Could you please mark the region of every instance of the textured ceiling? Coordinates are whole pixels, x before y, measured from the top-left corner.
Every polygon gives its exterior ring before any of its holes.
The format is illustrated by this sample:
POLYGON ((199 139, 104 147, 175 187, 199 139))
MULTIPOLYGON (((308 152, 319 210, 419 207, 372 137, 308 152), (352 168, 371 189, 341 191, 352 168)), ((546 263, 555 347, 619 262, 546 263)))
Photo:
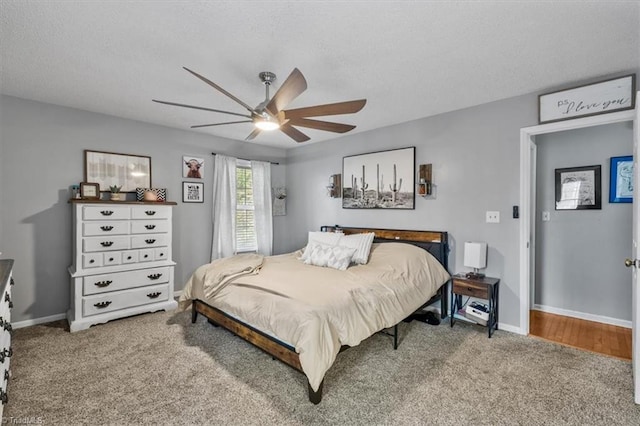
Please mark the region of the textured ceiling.
MULTIPOLYGON (((252 106, 264 99, 264 90, 256 75, 264 69, 278 74, 277 87, 296 66, 305 74, 309 88, 288 107, 300 107, 367 97, 368 103, 360 113, 329 118, 356 125, 355 133, 558 86, 640 67, 640 9, 638 1, 463 1, 459 2, 345 1, 51 1, 2 0, 0 7, 0 90, 5 94, 183 129, 191 125, 234 120, 232 116, 155 104, 153 98, 243 113, 243 108, 183 70, 183 65, 200 73, 252 106)), ((250 123, 200 129, 204 133, 242 140, 253 130, 250 123)), ((254 143, 289 148, 298 145, 279 131, 260 135, 254 143)), ((332 133, 303 129, 312 138, 311 143, 340 136, 332 133)))

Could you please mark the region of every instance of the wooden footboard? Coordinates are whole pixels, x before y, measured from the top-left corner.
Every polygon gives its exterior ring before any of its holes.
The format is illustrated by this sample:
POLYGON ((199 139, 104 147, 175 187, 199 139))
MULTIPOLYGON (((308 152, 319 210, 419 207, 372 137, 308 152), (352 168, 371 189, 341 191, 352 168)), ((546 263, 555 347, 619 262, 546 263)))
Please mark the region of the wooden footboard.
MULTIPOLYGON (((223 327, 250 343, 293 368, 303 373, 298 354, 296 353, 294 348, 278 340, 243 322, 232 317, 220 310, 207 304, 200 300, 194 300, 192 304, 192 323, 195 323, 198 313, 208 318, 210 322, 223 327)), ((308 383, 309 400, 316 405, 321 401, 323 384, 321 383, 318 390, 314 391, 308 383)))

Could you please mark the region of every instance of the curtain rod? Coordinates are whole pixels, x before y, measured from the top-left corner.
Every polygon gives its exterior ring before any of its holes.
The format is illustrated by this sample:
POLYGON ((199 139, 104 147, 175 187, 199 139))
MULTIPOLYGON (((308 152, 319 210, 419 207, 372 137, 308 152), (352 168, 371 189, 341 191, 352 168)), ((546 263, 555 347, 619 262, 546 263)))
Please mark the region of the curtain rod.
MULTIPOLYGON (((238 158, 239 160, 250 161, 265 161, 263 160, 251 160, 242 158, 238 158)), ((279 165, 279 162, 267 161, 271 164, 275 165, 279 165)), ((217 155, 217 153, 213 152, 212 151, 212 155, 217 155)))

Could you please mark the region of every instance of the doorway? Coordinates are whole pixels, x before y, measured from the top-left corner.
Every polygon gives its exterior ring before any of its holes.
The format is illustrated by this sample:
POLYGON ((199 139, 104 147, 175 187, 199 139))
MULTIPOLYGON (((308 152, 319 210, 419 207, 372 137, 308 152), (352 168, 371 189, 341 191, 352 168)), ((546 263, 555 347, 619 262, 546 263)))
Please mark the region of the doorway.
POLYGON ((536 157, 537 144, 535 140, 535 136, 576 129, 580 129, 608 124, 630 121, 635 120, 635 111, 631 110, 547 124, 521 129, 520 146, 521 158, 520 201, 521 205, 520 238, 520 319, 521 333, 527 336, 530 332, 530 311, 533 288, 532 283, 535 272, 535 229, 536 205, 535 201, 536 157))

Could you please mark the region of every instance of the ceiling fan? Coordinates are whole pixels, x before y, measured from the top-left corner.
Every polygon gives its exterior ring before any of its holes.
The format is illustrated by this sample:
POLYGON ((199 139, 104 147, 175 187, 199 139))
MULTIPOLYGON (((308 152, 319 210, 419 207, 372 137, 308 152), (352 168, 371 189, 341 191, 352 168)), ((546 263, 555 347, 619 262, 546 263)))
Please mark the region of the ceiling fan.
POLYGON ((302 73, 296 67, 291 73, 277 91, 272 98, 268 97, 270 85, 276 80, 276 75, 271 72, 261 72, 258 77, 265 86, 266 92, 265 100, 253 108, 224 89, 201 75, 187 68, 182 67, 187 71, 244 107, 250 114, 245 114, 203 107, 164 101, 154 99, 153 102, 169 105, 222 113, 248 118, 244 120, 190 126, 193 128, 198 128, 241 123, 253 123, 255 127, 245 140, 252 140, 262 132, 279 129, 297 142, 304 142, 310 140, 308 136, 293 126, 340 133, 348 132, 357 126, 353 125, 317 120, 308 118, 313 117, 356 113, 366 105, 366 99, 349 101, 285 110, 286 106, 307 89, 307 83, 302 73))

